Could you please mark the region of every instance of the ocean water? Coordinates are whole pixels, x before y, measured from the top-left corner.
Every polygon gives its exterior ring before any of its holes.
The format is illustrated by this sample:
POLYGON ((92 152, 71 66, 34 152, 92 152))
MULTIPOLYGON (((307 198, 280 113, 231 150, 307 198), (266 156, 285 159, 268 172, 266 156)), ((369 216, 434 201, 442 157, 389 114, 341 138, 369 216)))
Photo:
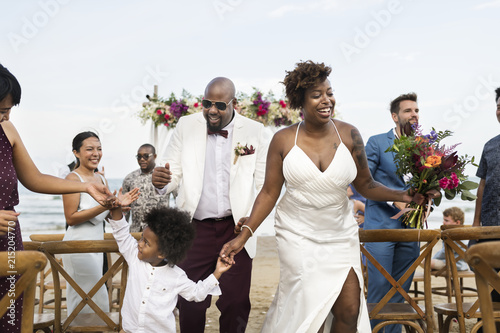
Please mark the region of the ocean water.
MULTIPOLYGON (((63 210, 62 195, 50 195, 34 193, 28 190, 19 183, 20 204, 16 207, 16 211, 20 212, 19 220, 21 225, 23 240, 29 240, 29 234, 48 233, 65 233, 65 220, 63 210)), ((475 201, 463 201, 457 198, 451 201, 443 198, 440 206, 435 208, 428 220, 428 225, 429 229, 438 229, 442 223, 442 213, 445 209, 453 206, 457 206, 463 209, 465 213, 465 224, 471 225, 473 220, 475 205, 475 201)), ((273 221, 274 219, 274 210, 257 230, 255 235, 264 236, 274 235, 273 221)), ((122 179, 108 179, 109 186, 111 191, 119 189, 122 183, 122 179)), ((172 199, 171 206, 175 205, 172 199)), ((111 231, 108 227, 107 231, 111 231)))

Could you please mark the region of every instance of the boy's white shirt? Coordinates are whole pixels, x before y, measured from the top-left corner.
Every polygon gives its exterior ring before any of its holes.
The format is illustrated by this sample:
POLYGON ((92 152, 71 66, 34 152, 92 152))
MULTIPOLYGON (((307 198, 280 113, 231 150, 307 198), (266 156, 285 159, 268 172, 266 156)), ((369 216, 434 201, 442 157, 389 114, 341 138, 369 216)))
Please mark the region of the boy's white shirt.
POLYGON ((218 281, 213 274, 202 281, 196 283, 189 279, 183 270, 177 266, 171 267, 167 265, 159 267, 154 267, 150 264, 138 259, 138 253, 137 240, 130 235, 128 222, 123 218, 119 221, 107 219, 111 226, 121 254, 123 255, 129 266, 128 278, 122 311, 122 324, 125 332, 176 332, 175 319, 173 312, 179 295, 190 301, 202 301, 209 295, 221 295, 218 281))

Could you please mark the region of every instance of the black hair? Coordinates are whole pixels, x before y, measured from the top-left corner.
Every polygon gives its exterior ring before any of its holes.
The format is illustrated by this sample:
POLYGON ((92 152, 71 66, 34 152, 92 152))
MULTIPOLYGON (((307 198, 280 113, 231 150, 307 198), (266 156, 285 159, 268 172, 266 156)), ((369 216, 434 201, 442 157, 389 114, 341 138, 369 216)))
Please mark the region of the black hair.
POLYGON ((6 68, 0 64, 0 101, 4 100, 9 94, 12 97, 13 105, 17 105, 20 103, 21 95, 21 87, 18 81, 14 75, 6 68))
POLYGON ((331 67, 327 66, 323 63, 315 63, 310 60, 297 63, 295 69, 292 71, 286 71, 286 75, 282 83, 285 85, 285 90, 289 103, 290 109, 299 109, 303 106, 305 98, 305 93, 307 89, 323 82, 328 78, 332 70, 331 67))
POLYGON ((413 92, 407 94, 403 94, 399 96, 390 103, 390 110, 391 114, 393 113, 398 114, 399 112, 400 103, 403 101, 408 100, 412 101, 417 102, 417 94, 413 92))
POLYGON ((498 100, 500 97, 500 87, 495 90, 496 96, 495 102, 498 102, 498 100))
MULTIPOLYGON (((94 132, 88 131, 84 132, 82 132, 76 135, 73 140, 72 145, 73 151, 75 151, 79 152, 79 151, 83 144, 83 141, 88 138, 93 137, 98 138, 96 139, 100 140, 98 136, 94 132)), ((76 158, 76 164, 74 167, 74 169, 78 168, 80 164, 80 162, 78 158, 76 158)))
POLYGON ((148 143, 142 145, 139 147, 139 151, 142 148, 150 148, 153 154, 156 154, 156 150, 154 146, 148 143))
POLYGON ((145 217, 145 221, 150 230, 155 234, 158 239, 158 248, 160 252, 165 258, 171 267, 182 261, 191 246, 195 236, 195 230, 192 224, 190 214, 177 208, 167 207, 153 208, 145 217))

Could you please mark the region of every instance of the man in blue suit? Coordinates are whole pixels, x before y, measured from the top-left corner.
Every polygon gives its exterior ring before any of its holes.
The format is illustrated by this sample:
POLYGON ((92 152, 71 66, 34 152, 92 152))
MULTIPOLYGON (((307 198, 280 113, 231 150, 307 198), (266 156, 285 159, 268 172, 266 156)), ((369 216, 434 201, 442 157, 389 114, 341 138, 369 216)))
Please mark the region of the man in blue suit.
MULTIPOLYGON (((417 95, 413 93, 401 95, 391 102, 390 107, 391 117, 395 124, 395 128, 390 129, 389 132, 370 137, 366 146, 366 153, 371 174, 375 180, 388 187, 402 190, 406 189, 404 178, 396 175, 396 167, 394 161, 394 153, 385 151, 392 145, 395 138, 401 136, 401 127, 408 123, 417 123, 419 118, 419 111, 417 103, 417 95)), ((380 243, 367 243, 366 248, 374 257, 397 281, 411 265, 419 255, 419 247, 417 242, 382 242, 380 243)), ((404 228, 400 220, 390 219, 406 206, 403 202, 380 202, 367 200, 365 210, 365 220, 364 229, 400 229, 404 228)), ((390 283, 384 278, 372 264, 368 262, 368 303, 378 303, 391 287, 390 283)), ((388 325, 385 331, 392 333, 401 332, 401 325, 388 325)), ((397 292, 389 302, 394 303, 404 303, 404 298, 397 292)), ((402 287, 408 291, 412 280, 411 276, 402 287)), ((371 320, 372 328, 380 321, 371 320)))

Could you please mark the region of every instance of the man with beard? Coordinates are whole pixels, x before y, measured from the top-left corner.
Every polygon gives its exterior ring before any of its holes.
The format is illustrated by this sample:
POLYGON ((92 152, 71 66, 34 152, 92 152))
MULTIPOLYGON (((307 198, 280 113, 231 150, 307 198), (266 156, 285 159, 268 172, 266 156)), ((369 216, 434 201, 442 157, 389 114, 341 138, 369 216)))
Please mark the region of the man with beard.
POLYGON ((139 188, 141 194, 137 200, 130 205, 131 211, 127 212, 125 216, 130 226, 130 232, 141 232, 145 225, 145 216, 152 208, 169 207, 170 194, 161 195, 156 192, 152 182, 152 174, 156 164, 157 153, 154 146, 146 143, 140 146, 135 157, 140 168, 128 174, 125 178, 122 185, 123 192, 125 193, 135 188, 139 188))
MULTIPOLYGON (((179 265, 191 280, 196 281, 204 279, 213 272, 220 250, 224 244, 234 238, 235 223, 239 225, 237 231, 250 212, 256 195, 263 185, 268 144, 268 135, 262 124, 244 117, 235 112, 234 108, 236 104, 235 87, 231 80, 218 76, 207 85, 202 103, 204 112, 182 117, 179 121, 166 150, 167 162, 165 166, 155 168, 152 179, 153 185, 167 194, 177 189, 178 193, 176 201, 178 207, 189 212, 196 229, 196 238, 184 261, 179 265), (246 147, 243 153, 235 147, 246 147)), ((219 282, 222 293, 216 304, 221 313, 220 324, 220 332, 245 332, 250 310, 250 301, 249 296, 252 260, 256 252, 256 238, 254 237, 235 258, 236 263, 229 272, 223 275, 219 282)), ((212 304, 210 295, 204 302, 196 303, 179 298, 179 319, 181 332, 186 333, 204 332, 206 309, 212 304)))
MULTIPOLYGON (((395 138, 401 136, 401 130, 408 124, 418 123, 419 117, 419 111, 417 103, 417 96, 414 92, 399 96, 390 103, 390 112, 395 125, 389 132, 370 137, 366 145, 366 153, 371 174, 375 180, 390 188, 403 190, 407 188, 404 179, 396 174, 396 166, 394 162, 394 153, 385 151, 393 144, 395 138)), ((366 248, 370 253, 387 271, 397 281, 418 257, 419 253, 419 247, 417 242, 381 242, 377 243, 367 243, 366 248)), ((403 202, 379 202, 367 200, 365 208, 365 218, 364 229, 398 229, 407 228, 397 219, 390 219, 406 206, 403 202)), ((369 261, 368 266, 368 288, 367 303, 378 303, 392 286, 369 261)), ((388 325, 385 332, 401 332, 401 325, 388 325)), ((401 294, 396 293, 389 302, 394 303, 403 303, 404 299, 401 294)), ((412 280, 411 276, 402 286, 408 292, 412 280)), ((371 320, 372 328, 380 321, 371 320)))

